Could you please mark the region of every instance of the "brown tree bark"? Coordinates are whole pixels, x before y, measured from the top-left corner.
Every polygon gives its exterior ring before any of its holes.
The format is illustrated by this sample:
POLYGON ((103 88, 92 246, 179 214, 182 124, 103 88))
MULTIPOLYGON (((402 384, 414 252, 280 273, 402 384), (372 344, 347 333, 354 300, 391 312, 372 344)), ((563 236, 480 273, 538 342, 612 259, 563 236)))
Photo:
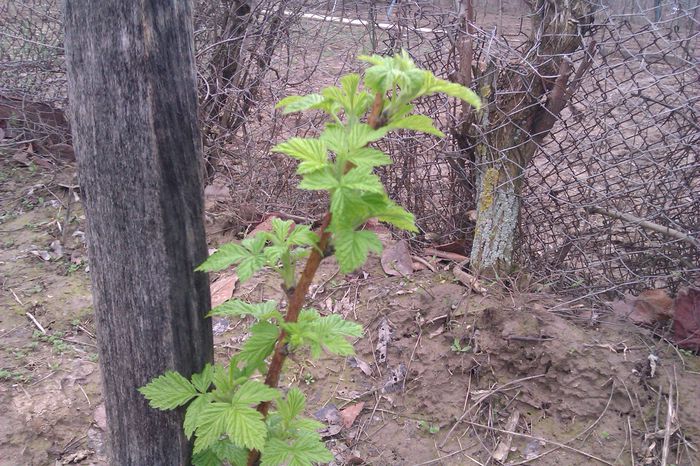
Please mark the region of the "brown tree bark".
POLYGON ((189 465, 191 448, 182 428, 183 412, 152 410, 136 389, 171 368, 187 376, 202 369, 213 357, 211 322, 203 317, 210 306, 207 275, 193 271, 207 256, 203 219, 203 193, 201 181, 201 143, 196 121, 197 101, 195 79, 191 1, 168 1, 102 0, 97 2, 65 1, 66 50, 72 130, 87 218, 90 267, 109 432, 111 465, 189 465))
MULTIPOLYGON (((511 272, 519 218, 524 171, 538 150, 539 144, 549 133, 590 61, 586 59, 580 64, 574 79, 568 82, 573 70, 568 57, 583 45, 582 37, 592 18, 589 3, 584 0, 537 0, 532 2, 532 30, 530 39, 523 49, 528 51, 520 62, 498 69, 506 60, 498 62, 489 56, 485 67, 472 65, 472 59, 463 57, 461 61, 469 70, 461 70, 461 75, 469 76, 473 73, 475 84, 485 105, 480 113, 465 109, 465 121, 456 137, 476 166, 477 202, 477 219, 471 254, 471 268, 480 274, 493 275, 505 275, 511 272)), ((461 54, 472 54, 470 42, 469 47, 462 47, 461 54)))

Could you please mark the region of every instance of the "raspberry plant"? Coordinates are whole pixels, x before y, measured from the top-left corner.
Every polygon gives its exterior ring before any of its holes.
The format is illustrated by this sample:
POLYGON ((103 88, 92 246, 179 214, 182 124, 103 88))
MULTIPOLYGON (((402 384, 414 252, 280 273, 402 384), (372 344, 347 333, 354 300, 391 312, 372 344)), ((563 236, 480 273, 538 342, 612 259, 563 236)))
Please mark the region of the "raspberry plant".
POLYGON ((350 339, 362 336, 362 327, 337 315, 321 316, 317 310, 304 307, 306 295, 320 262, 333 250, 342 273, 348 273, 363 265, 370 252, 381 253, 382 244, 374 232, 362 229, 365 222, 374 218, 403 230, 417 232, 413 216, 390 199, 374 168, 392 163, 388 155, 369 145, 394 130, 413 130, 443 137, 428 116, 412 114, 414 99, 440 92, 462 99, 479 108, 479 98, 467 88, 435 77, 431 72, 417 68, 405 51, 391 57, 363 56, 359 59, 372 64, 363 75, 349 74, 340 79, 340 87, 327 87, 318 94, 287 97, 278 103, 285 113, 313 110, 324 111, 330 118, 319 138, 292 138, 274 147, 273 151, 285 154, 299 161, 300 189, 329 192, 329 208, 317 233, 309 227, 274 218, 270 232, 260 232, 237 243, 225 244, 197 268, 203 272, 221 271, 233 265, 242 283, 264 267, 278 271, 289 303, 284 314, 276 301, 253 303, 232 299, 212 309, 208 315, 252 317, 250 336, 228 365, 214 364, 188 379, 173 371, 167 372, 140 389, 153 408, 168 410, 186 406, 184 430, 188 438, 194 438, 192 463, 197 466, 219 465, 225 462, 235 465, 307 465, 332 461, 333 456, 325 447, 317 431, 323 424, 302 416, 306 401, 301 389, 292 388, 285 392, 277 387, 285 357, 290 352, 306 347, 316 359, 324 352, 344 356, 354 354, 350 339), (306 258, 304 270, 298 275, 297 263, 306 258))

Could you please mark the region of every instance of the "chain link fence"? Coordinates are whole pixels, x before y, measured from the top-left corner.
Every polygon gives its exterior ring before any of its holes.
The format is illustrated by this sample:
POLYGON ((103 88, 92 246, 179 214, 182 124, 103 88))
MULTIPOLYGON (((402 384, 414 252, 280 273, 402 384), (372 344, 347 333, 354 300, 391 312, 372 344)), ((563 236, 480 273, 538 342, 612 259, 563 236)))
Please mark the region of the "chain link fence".
MULTIPOLYGON (((323 207, 317 197, 296 191, 293 162, 270 152, 271 146, 291 135, 315 134, 321 127, 320 115, 282 116, 273 105, 285 95, 311 92, 362 66, 354 58, 361 53, 390 53, 405 48, 417 62, 444 78, 458 80, 466 68, 471 71, 475 90, 491 76, 510 82, 493 87, 487 97, 499 124, 480 129, 458 103, 438 96, 422 100, 417 109, 432 116, 450 136, 442 140, 408 133, 395 135, 382 144, 396 164, 381 172, 391 195, 416 214, 422 233, 413 240, 416 247, 447 243, 468 256, 474 231, 479 165, 474 153, 479 145, 506 158, 515 146, 536 143, 534 156, 514 182, 522 185, 517 261, 542 284, 581 296, 609 295, 652 288, 675 289, 700 280, 700 72, 700 5, 697 0, 594 0, 587 4, 589 21, 578 28, 583 46, 565 57, 572 71, 566 102, 546 136, 528 131, 509 148, 491 144, 488 132, 518 123, 522 108, 546 105, 553 88, 520 85, 522 80, 550 82, 557 76, 538 75, 531 61, 537 31, 532 21, 543 2, 504 0, 496 2, 407 1, 307 2, 303 0, 262 0, 257 3, 218 0, 197 2, 195 33, 200 94, 200 117, 210 184, 228 189, 235 200, 236 229, 260 219, 264 212, 281 211, 295 217, 316 218, 323 207), (500 105, 514 96, 529 103, 515 112, 512 105, 500 105), (466 43, 472 50, 465 69, 466 43)), ((6 147, 30 144, 49 155, 70 144, 59 0, 8 0, 0 6, 0 145, 6 147)))

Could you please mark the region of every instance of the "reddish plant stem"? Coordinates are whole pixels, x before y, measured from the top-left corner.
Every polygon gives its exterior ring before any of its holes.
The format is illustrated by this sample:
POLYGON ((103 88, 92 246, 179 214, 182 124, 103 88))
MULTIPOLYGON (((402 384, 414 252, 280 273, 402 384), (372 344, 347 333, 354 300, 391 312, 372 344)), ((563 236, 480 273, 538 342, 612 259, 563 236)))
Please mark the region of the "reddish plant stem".
MULTIPOLYGON (((331 213, 327 212, 324 216, 318 232, 320 238, 317 247, 312 250, 301 275, 289 299, 288 308, 285 317, 285 322, 291 323, 296 322, 305 302, 308 291, 322 259, 328 246, 331 234, 327 230, 331 220, 331 213)), ((282 330, 277 340, 266 378, 264 383, 273 389, 278 386, 284 362, 287 356, 286 332, 282 330)), ((377 93, 367 123, 374 129, 380 128, 383 124, 380 117, 383 106, 383 97, 382 93, 377 93)), ((259 462, 260 452, 256 450, 251 450, 248 459, 248 466, 255 466, 259 462)), ((257 409, 265 418, 269 412, 270 401, 259 403, 257 409)), ((347 171, 353 167, 345 167, 347 171)))
MULTIPOLYGON (((304 269, 289 301, 288 309, 285 318, 285 322, 296 322, 303 306, 309 289, 320 263, 323 258, 323 254, 328 245, 330 237, 330 233, 326 231, 331 219, 331 215, 329 211, 324 217, 319 231, 320 239, 317 248, 313 249, 307 261, 304 269)), ((278 338, 265 381, 269 387, 277 387, 281 373, 281 370, 287 354, 285 340, 286 334, 283 329, 278 338)), ((258 411, 266 417, 269 407, 269 402, 262 402, 258 407, 258 411)))

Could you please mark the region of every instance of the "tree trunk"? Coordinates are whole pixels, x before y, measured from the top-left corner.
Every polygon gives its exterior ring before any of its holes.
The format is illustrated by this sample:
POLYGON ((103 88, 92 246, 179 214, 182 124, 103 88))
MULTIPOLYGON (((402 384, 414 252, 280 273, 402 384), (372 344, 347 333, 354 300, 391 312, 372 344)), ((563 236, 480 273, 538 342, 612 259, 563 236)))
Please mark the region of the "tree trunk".
MULTIPOLYGON (((537 0, 533 5, 532 37, 522 50, 528 51, 520 62, 504 57, 486 57, 486 67, 472 65, 472 59, 462 58, 461 63, 470 69, 460 71, 462 76, 474 75, 475 86, 480 92, 485 105, 481 112, 465 111, 465 121, 457 138, 463 151, 475 163, 477 183, 477 219, 471 254, 471 268, 480 274, 503 275, 511 272, 519 218, 524 171, 538 150, 539 144, 549 132, 590 63, 589 57, 580 64, 573 81, 568 82, 573 68, 567 57, 581 47, 583 35, 591 19, 588 3, 583 0, 537 0)), ((472 46, 461 48, 460 55, 471 56, 472 46)))
POLYGON ((111 465, 189 465, 190 447, 182 428, 183 413, 152 410, 137 389, 170 368, 189 376, 213 359, 212 329, 204 316, 210 306, 207 275, 193 271, 207 256, 203 218, 203 194, 201 180, 201 144, 196 122, 196 98, 191 1, 168 1, 102 0, 95 2, 65 1, 66 51, 72 130, 87 218, 90 267, 109 433, 111 465))

